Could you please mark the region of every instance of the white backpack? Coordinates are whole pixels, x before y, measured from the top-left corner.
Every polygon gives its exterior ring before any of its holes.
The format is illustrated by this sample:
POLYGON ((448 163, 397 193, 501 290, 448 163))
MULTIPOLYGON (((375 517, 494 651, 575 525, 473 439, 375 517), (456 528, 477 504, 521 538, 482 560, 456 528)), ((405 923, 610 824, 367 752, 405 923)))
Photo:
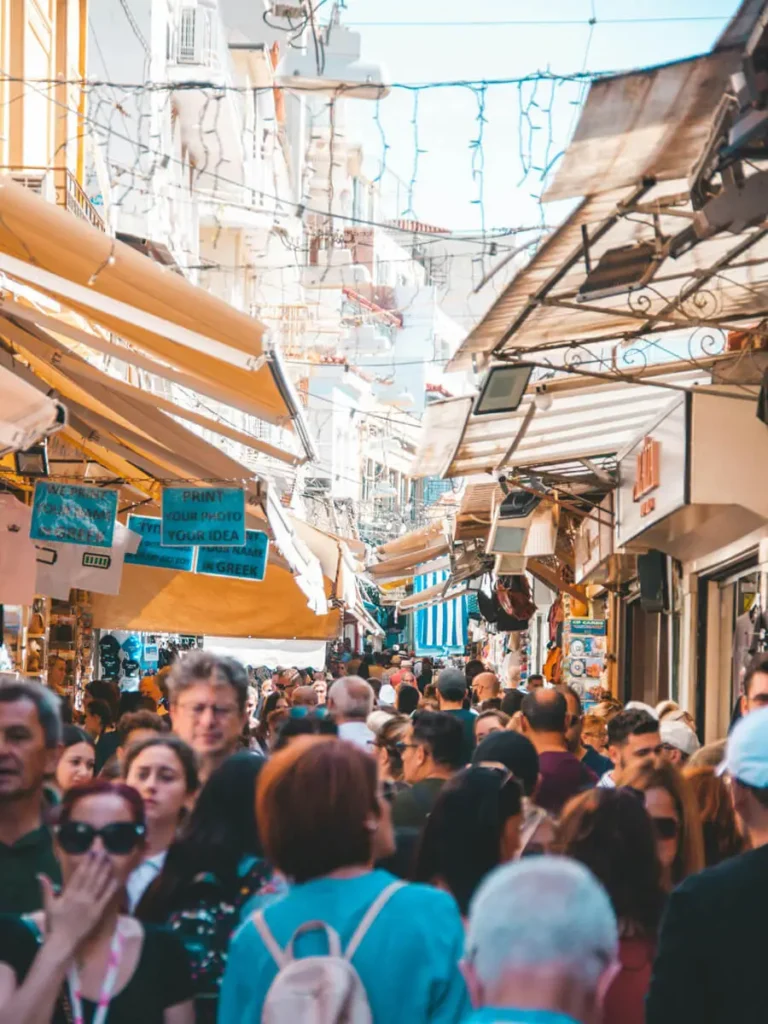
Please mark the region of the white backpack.
POLYGON ((308 921, 297 928, 284 950, 279 946, 267 925, 262 911, 253 915, 253 922, 279 970, 267 993, 261 1014, 261 1024, 374 1024, 366 991, 358 974, 351 962, 366 934, 391 896, 406 884, 398 881, 386 887, 368 909, 343 953, 338 933, 322 921, 308 921), (325 931, 329 949, 328 954, 294 959, 294 943, 299 935, 316 930, 325 931))

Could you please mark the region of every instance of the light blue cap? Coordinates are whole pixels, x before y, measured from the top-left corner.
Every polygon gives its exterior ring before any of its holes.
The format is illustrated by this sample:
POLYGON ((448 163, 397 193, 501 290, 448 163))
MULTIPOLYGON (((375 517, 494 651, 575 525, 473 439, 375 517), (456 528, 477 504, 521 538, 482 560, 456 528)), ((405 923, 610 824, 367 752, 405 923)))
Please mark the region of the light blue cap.
POLYGON ((768 789, 768 708, 763 708, 745 715, 736 725, 728 738, 724 760, 718 769, 718 774, 726 773, 732 778, 754 788, 768 789))

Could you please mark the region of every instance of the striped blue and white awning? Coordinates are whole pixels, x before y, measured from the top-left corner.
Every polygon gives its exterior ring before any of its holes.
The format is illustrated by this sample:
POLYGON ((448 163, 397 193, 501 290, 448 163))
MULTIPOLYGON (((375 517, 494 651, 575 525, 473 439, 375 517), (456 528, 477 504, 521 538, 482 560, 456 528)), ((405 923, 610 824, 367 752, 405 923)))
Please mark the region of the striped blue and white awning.
MULTIPOLYGON (((417 655, 463 652, 467 639, 467 629, 468 611, 466 593, 455 598, 418 609, 415 613, 415 647, 417 655)), ((414 576, 414 594, 424 591, 446 581, 449 573, 445 570, 414 576)))

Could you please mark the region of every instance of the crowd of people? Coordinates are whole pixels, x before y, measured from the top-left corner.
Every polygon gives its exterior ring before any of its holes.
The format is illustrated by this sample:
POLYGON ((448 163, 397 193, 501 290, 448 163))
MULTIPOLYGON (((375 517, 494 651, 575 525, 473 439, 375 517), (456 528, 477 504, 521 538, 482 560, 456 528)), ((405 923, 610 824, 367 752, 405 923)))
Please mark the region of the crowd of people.
POLYGON ((441 669, 392 652, 341 661, 332 672, 248 670, 232 659, 191 651, 132 695, 105 681, 91 684, 80 716, 48 688, 20 681, 0 685, 0 1024, 188 1024, 392 1022, 584 1024, 758 1023, 767 1017, 760 965, 768 842, 768 657, 752 662, 728 740, 702 747, 690 716, 675 704, 623 706, 607 695, 585 713, 580 692, 531 677, 524 688, 505 689, 480 661, 441 669))

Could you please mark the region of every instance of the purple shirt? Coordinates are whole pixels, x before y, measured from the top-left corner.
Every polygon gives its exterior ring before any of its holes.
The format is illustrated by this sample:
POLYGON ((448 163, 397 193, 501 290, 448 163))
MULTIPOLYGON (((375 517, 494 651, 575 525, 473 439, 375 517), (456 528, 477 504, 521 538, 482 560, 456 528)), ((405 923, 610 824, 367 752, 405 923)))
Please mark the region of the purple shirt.
POLYGON ((598 780, 596 775, 570 752, 564 751, 553 751, 539 754, 540 781, 534 796, 535 804, 555 814, 559 814, 564 804, 573 796, 585 789, 595 786, 598 780))

